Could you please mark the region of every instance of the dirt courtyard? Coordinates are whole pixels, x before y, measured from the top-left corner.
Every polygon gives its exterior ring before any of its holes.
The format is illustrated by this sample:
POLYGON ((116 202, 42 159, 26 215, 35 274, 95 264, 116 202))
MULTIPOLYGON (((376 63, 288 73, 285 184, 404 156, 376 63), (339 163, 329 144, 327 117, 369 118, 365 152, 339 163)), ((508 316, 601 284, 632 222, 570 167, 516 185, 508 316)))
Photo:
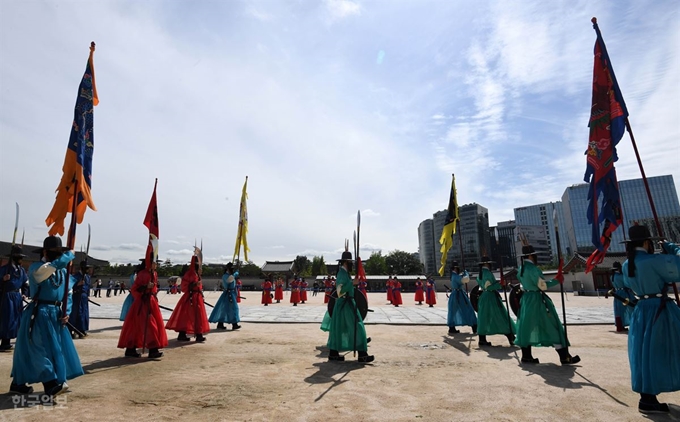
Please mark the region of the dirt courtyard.
MULTIPOLYGON (((348 353, 346 362, 327 362, 326 335, 317 324, 244 323, 239 331, 212 331, 204 344, 176 342, 176 333, 168 332, 170 344, 161 360, 125 358, 116 346, 122 323, 116 320, 92 319, 90 335, 85 339, 75 341, 86 374, 68 382, 71 390, 64 397, 63 409, 49 409, 38 406, 16 410, 9 392, 0 396, 0 420, 68 420, 73 421, 126 420, 325 421, 443 421, 466 420, 556 421, 571 420, 596 421, 630 421, 646 419, 637 412, 638 396, 631 391, 626 347, 627 335, 614 333, 613 326, 594 325, 569 327, 572 354, 579 354, 583 362, 573 367, 560 367, 558 356, 552 348, 536 348, 534 354, 542 362, 538 365, 519 365, 520 349, 508 347, 503 336, 489 336, 492 347, 480 348, 467 326, 460 335, 448 336, 446 326, 386 325, 368 325, 367 330, 372 339, 368 352, 377 356, 374 363, 362 366, 348 353)), ((680 392, 659 395, 660 400, 673 403, 671 416, 659 416, 655 420, 680 420, 680 392)), ((0 354, 0 371, 9 387, 13 352, 0 354)), ((42 391, 42 385, 34 385, 36 392, 42 391)))

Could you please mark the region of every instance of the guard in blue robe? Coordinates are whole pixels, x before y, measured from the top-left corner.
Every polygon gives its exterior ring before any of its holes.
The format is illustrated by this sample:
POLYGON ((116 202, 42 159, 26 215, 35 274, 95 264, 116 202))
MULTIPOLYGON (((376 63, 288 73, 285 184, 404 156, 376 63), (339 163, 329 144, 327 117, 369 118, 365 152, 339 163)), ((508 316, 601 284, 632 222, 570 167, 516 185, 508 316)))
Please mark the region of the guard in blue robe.
POLYGON ((73 303, 69 294, 67 305, 67 315, 62 315, 62 301, 64 297, 65 289, 72 289, 76 280, 67 273, 67 264, 75 258, 74 253, 62 247, 61 238, 49 235, 44 241, 42 248, 35 251, 44 257, 41 261, 31 264, 28 272, 31 302, 22 314, 13 360, 11 392, 29 394, 34 389, 26 384, 43 383, 45 394, 55 396, 68 390, 66 380, 81 376, 83 372, 79 357, 66 324, 73 303))
POLYGON ((680 246, 666 242, 661 245, 665 254, 654 254, 654 246, 648 229, 644 226, 635 225, 630 227, 626 250, 628 259, 623 265, 624 284, 633 290, 638 299, 632 314, 628 336, 628 351, 631 374, 632 390, 641 395, 638 408, 641 413, 669 413, 669 406, 665 403, 659 403, 656 396, 660 393, 680 391, 680 308, 668 296, 668 291, 673 287, 669 284, 680 282, 680 246))
MULTIPOLYGON (((635 296, 631 289, 625 286, 621 263, 617 261, 618 262, 614 262, 612 271, 611 282, 617 296, 623 299, 628 299, 630 304, 635 302, 635 296)), ((630 324, 630 319, 632 315, 633 307, 627 305, 619 299, 614 299, 613 307, 615 319, 616 332, 625 332, 630 324)))
POLYGON ((238 271, 233 272, 233 263, 227 263, 221 282, 223 291, 208 319, 210 323, 218 323, 217 329, 222 330, 226 330, 224 323, 232 324, 232 329, 236 330, 242 327, 237 323, 240 322, 239 307, 237 301, 236 278, 239 278, 238 271))
POLYGON ((88 264, 86 260, 80 261, 80 271, 72 276, 76 280, 73 290, 73 300, 72 311, 69 317, 69 322, 71 326, 71 334, 73 338, 84 338, 89 330, 89 297, 91 281, 91 276, 90 274, 92 266, 88 264))
POLYGON ((477 317, 464 286, 470 279, 467 270, 462 273, 457 262, 453 262, 451 269, 451 290, 448 300, 448 309, 447 322, 449 336, 460 332, 455 326, 471 326, 474 335, 477 331, 477 317))
POLYGON ((0 286, 1 290, 0 297, 0 351, 10 350, 12 347, 10 340, 16 338, 19 328, 19 324, 23 307, 21 290, 23 285, 29 280, 26 272, 22 265, 22 259, 25 257, 20 246, 16 245, 12 247, 10 254, 10 262, 0 268, 0 286))

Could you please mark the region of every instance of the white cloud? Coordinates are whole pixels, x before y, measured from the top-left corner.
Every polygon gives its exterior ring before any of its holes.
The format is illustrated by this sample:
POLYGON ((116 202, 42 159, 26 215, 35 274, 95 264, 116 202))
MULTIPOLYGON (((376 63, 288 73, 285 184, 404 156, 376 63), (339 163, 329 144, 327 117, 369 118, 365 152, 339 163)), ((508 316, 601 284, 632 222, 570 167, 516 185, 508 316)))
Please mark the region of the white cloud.
POLYGON ((376 217, 380 216, 380 213, 372 210, 373 209, 365 209, 365 210, 361 212, 361 216, 364 217, 376 217))
POLYGON ((342 19, 349 16, 361 14, 361 5, 356 2, 348 0, 325 0, 325 3, 328 10, 334 18, 342 19))
MULTIPOLYGON (((447 205, 451 173, 455 173, 460 204, 475 202, 487 207, 492 221, 512 218, 512 207, 558 200, 565 187, 583 180, 594 36, 589 19, 598 15, 631 116, 631 121, 648 175, 672 174, 680 184, 677 101, 680 96, 680 25, 671 3, 625 4, 615 11, 606 5, 561 3, 548 8, 536 1, 514 5, 494 1, 469 4, 438 2, 426 7, 414 2, 364 3, 354 2, 303 3, 213 2, 201 9, 178 3, 177 9, 162 9, 162 3, 137 2, 132 8, 110 0, 77 4, 49 1, 4 4, 0 25, 0 151, 16 158, 0 165, 0 188, 6 200, 0 204, 0 233, 12 236, 14 201, 22 206, 20 226, 26 228, 26 243, 40 245, 46 234, 45 217, 53 204, 73 112, 74 98, 88 52, 82 33, 98 42, 95 57, 100 104, 96 109, 93 196, 99 210, 84 217, 93 227, 92 247, 102 259, 135 261, 146 246, 149 231, 141 224, 157 176, 162 258, 166 247, 180 259, 189 259, 194 238, 204 240, 204 256, 230 261, 236 234, 240 193, 245 175, 249 175, 249 244, 253 261, 292 259, 301 252, 338 258, 345 238, 352 239, 357 209, 365 210, 360 240, 383 250, 417 251, 417 224, 447 205), (377 51, 389 52, 389 59, 376 66, 377 51), (33 25, 23 25, 20 16, 31 16, 33 25), (380 210, 379 218, 370 218, 370 210, 380 210), (92 21, 94 14, 108 19, 92 21)), ((620 146, 619 178, 631 178, 640 175, 627 137, 620 146)), ((78 245, 84 241, 83 227, 78 228, 78 245)))

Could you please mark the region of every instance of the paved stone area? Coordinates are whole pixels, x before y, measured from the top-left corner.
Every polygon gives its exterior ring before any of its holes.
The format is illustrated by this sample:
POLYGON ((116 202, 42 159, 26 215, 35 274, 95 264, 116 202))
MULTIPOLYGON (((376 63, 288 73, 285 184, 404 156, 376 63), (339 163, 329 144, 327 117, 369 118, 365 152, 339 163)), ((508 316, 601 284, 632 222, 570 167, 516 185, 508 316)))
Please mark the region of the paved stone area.
MULTIPOLYGON (((287 303, 266 306, 244 305, 240 307, 240 314, 242 322, 267 323, 321 323, 326 310, 326 306, 314 304, 302 304, 295 307, 287 303)), ((373 312, 368 313, 365 324, 401 324, 424 325, 445 325, 447 317, 447 308, 446 304, 433 307, 413 305, 396 307, 382 305, 373 307, 373 312)), ((567 320, 569 324, 613 324, 613 314, 611 308, 605 307, 580 307, 576 308, 567 308, 567 320)), ((113 303, 101 303, 100 307, 90 304, 90 318, 97 318, 118 319, 120 315, 121 305, 113 303)), ((170 317, 171 311, 161 310, 165 319, 170 317)), ((206 307, 209 316, 211 308, 206 307)), ((559 305, 557 302, 556 307, 560 313, 559 305)), ((161 301, 161 305, 166 306, 161 301)))

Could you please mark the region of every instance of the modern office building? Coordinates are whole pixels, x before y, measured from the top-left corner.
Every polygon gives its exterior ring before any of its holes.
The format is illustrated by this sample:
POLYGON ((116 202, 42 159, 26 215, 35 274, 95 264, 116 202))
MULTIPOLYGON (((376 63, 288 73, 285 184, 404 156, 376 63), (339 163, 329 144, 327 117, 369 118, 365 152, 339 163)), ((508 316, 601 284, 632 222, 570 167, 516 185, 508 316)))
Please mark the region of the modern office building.
MULTIPOLYGON (((479 204, 474 203, 464 205, 459 207, 459 213, 460 221, 453 239, 453 247, 448 251, 446 268, 447 274, 452 261, 458 261, 462 267, 463 261, 467 268, 472 269, 480 261, 482 256, 491 254, 491 247, 488 214, 488 210, 479 204), (465 256, 461 257, 461 242, 465 256)), ((440 238, 448 211, 444 210, 433 213, 433 218, 425 220, 419 225, 418 231, 420 260, 424 267, 425 273, 432 274, 438 271, 441 263, 440 238), (433 229, 430 231, 430 224, 433 229)))
MULTIPOLYGON (((584 183, 566 188, 562 198, 562 206, 564 215, 565 231, 568 239, 569 255, 578 252, 584 254, 589 254, 593 251, 592 236, 592 228, 587 219, 588 196, 589 185, 584 183)), ((623 224, 614 232, 609 251, 614 252, 625 252, 625 245, 621 243, 627 235, 628 228, 636 222, 647 226, 653 234, 657 233, 643 180, 639 179, 619 181, 619 190, 621 197, 623 220, 623 224)), ((647 179, 657 214, 661 221, 665 237, 673 241, 679 241, 680 227, 677 227, 680 216, 680 205, 672 175, 648 177, 647 179)), ((598 202, 598 207, 601 207, 602 197, 598 202)))
POLYGON ((504 267, 514 266, 517 260, 517 256, 515 246, 516 236, 515 232, 516 222, 513 220, 498 222, 495 228, 495 237, 492 233, 492 245, 494 240, 493 238, 497 239, 497 247, 492 258, 500 265, 501 256, 502 258, 504 267))
POLYGON ((427 274, 433 274, 438 270, 436 258, 436 249, 438 245, 438 237, 436 244, 434 238, 435 238, 433 224, 433 219, 427 219, 419 224, 418 231, 419 253, 420 262, 423 264, 424 272, 427 274))
POLYGON ((520 252, 516 262, 519 267, 520 264, 523 241, 525 241, 534 248, 537 254, 538 265, 545 265, 549 264, 553 261, 550 248, 550 244, 547 235, 547 229, 542 225, 516 225, 515 230, 516 236, 515 249, 520 252))
MULTIPOLYGON (((518 226, 543 226, 545 230, 547 240, 550 246, 549 250, 550 260, 556 263, 558 254, 557 245, 556 227, 554 223, 554 213, 557 213, 558 224, 557 229, 564 228, 565 224, 562 202, 554 202, 515 208, 514 211, 515 221, 518 226)), ((561 253, 566 257, 569 243, 567 234, 561 231, 560 234, 561 253)))

